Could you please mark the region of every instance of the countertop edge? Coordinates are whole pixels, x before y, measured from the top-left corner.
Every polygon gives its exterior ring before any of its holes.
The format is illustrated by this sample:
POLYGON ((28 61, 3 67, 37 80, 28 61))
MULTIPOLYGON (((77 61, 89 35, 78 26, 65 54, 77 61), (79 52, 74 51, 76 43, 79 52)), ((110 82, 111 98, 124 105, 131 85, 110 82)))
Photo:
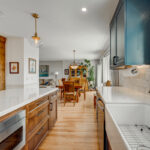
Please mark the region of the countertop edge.
POLYGON ((56 88, 47 92, 45 92, 45 93, 33 98, 26 100, 27 101, 22 103, 9 108, 6 110, 2 112, 0 112, 0 118, 1 118, 10 113, 16 111, 14 110, 18 110, 18 109, 23 107, 33 102, 34 101, 35 101, 40 98, 45 96, 51 93, 58 91, 58 88, 56 88))

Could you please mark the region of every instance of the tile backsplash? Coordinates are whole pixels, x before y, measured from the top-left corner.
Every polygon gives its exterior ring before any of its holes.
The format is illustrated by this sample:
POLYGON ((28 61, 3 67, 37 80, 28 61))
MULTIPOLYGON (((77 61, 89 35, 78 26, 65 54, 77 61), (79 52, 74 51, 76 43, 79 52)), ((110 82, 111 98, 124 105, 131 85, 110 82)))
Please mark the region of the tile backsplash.
POLYGON ((132 75, 131 71, 131 67, 130 69, 120 70, 119 71, 119 85, 122 86, 132 88, 139 91, 144 93, 148 93, 150 90, 150 67, 149 65, 145 65, 143 66, 136 66, 136 67, 138 71, 139 72, 135 75, 132 75))

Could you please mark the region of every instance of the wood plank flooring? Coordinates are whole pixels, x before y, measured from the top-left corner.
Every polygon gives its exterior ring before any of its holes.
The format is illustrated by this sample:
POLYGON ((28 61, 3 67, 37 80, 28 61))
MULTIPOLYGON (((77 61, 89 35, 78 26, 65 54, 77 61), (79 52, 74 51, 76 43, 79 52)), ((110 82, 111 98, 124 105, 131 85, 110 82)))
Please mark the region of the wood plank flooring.
POLYGON ((40 146, 38 150, 98 150, 97 130, 96 119, 96 113, 93 106, 93 100, 94 92, 88 92, 87 95, 87 100, 86 98, 85 102, 82 94, 79 100, 79 103, 74 105, 73 103, 66 103, 65 107, 63 103, 59 103, 58 106, 58 119, 54 128, 50 131, 49 132, 47 136, 40 146))

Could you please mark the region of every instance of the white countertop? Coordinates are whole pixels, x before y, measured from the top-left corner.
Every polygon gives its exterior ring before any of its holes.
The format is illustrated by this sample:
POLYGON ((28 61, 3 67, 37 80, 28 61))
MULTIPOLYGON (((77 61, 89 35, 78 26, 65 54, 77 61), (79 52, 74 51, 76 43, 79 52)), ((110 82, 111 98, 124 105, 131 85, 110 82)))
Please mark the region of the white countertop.
POLYGON ((50 87, 44 88, 39 88, 39 86, 37 85, 28 85, 28 86, 12 88, 2 91, 0 91, 0 117, 1 117, 19 108, 24 106, 37 99, 53 92, 58 90, 59 89, 50 87))
POLYGON ((115 87, 104 87, 98 88, 97 87, 98 91, 102 97, 103 102, 106 104, 125 103, 142 103, 146 104, 149 103, 150 105, 150 94, 145 94, 134 90, 129 88, 121 87, 113 86, 115 87))
MULTIPOLYGON (((131 128, 132 126, 133 125, 138 123, 132 123, 134 124, 129 123, 134 120, 136 120, 135 122, 138 120, 137 118, 139 117, 139 120, 145 118, 146 115, 142 114, 141 112, 145 111, 144 110, 144 108, 141 107, 146 104, 148 104, 148 106, 146 105, 148 107, 150 104, 150 94, 148 93, 142 93, 133 89, 122 87, 117 86, 111 87, 107 87, 103 86, 105 87, 97 88, 97 89, 101 96, 102 101, 104 102, 106 107, 105 111, 106 127, 107 134, 111 144, 112 148, 116 150, 120 150, 120 149, 124 150, 128 150, 132 149, 128 143, 127 142, 126 138, 121 131, 117 122, 121 122, 122 119, 122 123, 123 121, 125 125, 131 124, 131 128), (113 117, 113 113, 114 112, 110 111, 110 107, 112 110, 112 106, 115 107, 113 106, 117 107, 113 110, 115 110, 114 114, 116 114, 117 118, 113 117), (116 110, 120 110, 120 112, 118 111, 116 110), (116 143, 117 140, 117 145, 116 143)), ((140 122, 139 124, 145 124, 140 122)), ((148 123, 148 119, 146 119, 147 121, 148 123)), ((149 110, 147 109, 145 109, 145 110, 149 110)), ((150 113, 145 113, 148 114, 150 113)))

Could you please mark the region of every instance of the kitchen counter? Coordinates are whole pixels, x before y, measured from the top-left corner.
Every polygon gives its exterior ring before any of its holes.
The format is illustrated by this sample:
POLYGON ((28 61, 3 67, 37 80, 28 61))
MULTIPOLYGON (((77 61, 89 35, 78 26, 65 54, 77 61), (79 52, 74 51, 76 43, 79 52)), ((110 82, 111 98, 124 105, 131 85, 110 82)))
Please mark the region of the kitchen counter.
POLYGON ((117 87, 113 86, 115 87, 105 87, 97 88, 97 89, 100 94, 102 99, 105 104, 109 104, 126 103, 139 103, 150 104, 150 94, 145 94, 134 90, 129 88, 121 87, 117 87))
POLYGON ((0 91, 0 117, 1 117, 13 111, 30 103, 37 99, 49 94, 58 90, 57 88, 48 87, 44 88, 45 87, 41 88, 40 89, 38 85, 28 85, 28 86, 12 88, 2 91, 0 91))
POLYGON ((147 127, 150 127, 150 121, 149 117, 150 109, 150 94, 147 93, 147 94, 139 92, 133 89, 122 87, 100 87, 102 88, 97 88, 98 94, 105 105, 105 127, 106 131, 112 150, 136 150, 138 146, 139 147, 150 147, 150 146, 147 141, 148 140, 143 137, 146 135, 146 137, 150 137, 150 135, 147 135, 147 127), (141 132, 141 128, 142 126, 143 130, 141 132))

